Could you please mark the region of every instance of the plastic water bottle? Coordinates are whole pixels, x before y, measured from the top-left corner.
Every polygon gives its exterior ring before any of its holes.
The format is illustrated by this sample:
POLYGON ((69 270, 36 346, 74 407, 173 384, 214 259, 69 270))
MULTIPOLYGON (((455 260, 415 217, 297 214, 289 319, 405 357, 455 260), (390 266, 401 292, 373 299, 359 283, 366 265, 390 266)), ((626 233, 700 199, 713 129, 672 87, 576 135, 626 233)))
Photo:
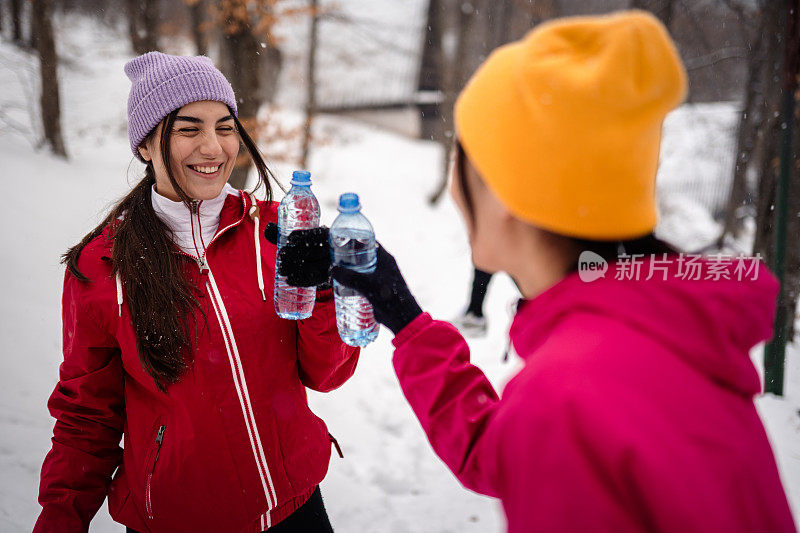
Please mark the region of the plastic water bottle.
MULTIPOLYGON (((310 189, 311 184, 310 173, 306 171, 294 171, 291 183, 292 187, 280 203, 278 210, 278 251, 286 244, 289 234, 294 230, 315 228, 319 226, 320 216, 320 207, 316 198, 310 189)), ((310 317, 313 310, 316 298, 316 287, 294 287, 287 284, 286 277, 278 275, 280 260, 276 258, 274 304, 276 312, 281 318, 298 320, 310 317)))
MULTIPOLYGON (((329 236, 334 264, 365 273, 374 271, 377 258, 376 252, 377 248, 373 228, 367 219, 361 213, 361 207, 358 196, 354 193, 345 193, 340 196, 338 209, 340 213, 331 225, 329 236)), ((367 299, 358 292, 342 285, 334 280, 334 294, 337 326, 340 336, 345 343, 352 346, 366 346, 378 336, 379 325, 375 320, 372 306, 367 299)))

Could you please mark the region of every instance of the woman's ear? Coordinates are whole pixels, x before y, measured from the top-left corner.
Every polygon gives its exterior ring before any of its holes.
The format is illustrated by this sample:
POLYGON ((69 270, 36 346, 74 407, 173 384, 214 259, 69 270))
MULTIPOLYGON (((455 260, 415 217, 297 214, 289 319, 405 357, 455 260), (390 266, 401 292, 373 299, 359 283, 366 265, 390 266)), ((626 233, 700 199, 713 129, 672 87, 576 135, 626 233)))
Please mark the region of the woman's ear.
POLYGON ((157 125, 155 129, 150 132, 139 145, 137 149, 142 159, 148 162, 154 162, 154 156, 159 153, 160 147, 160 139, 163 121, 157 125))
POLYGON ((145 161, 150 162, 152 159, 149 148, 144 144, 143 144, 138 147, 138 151, 140 155, 145 161))

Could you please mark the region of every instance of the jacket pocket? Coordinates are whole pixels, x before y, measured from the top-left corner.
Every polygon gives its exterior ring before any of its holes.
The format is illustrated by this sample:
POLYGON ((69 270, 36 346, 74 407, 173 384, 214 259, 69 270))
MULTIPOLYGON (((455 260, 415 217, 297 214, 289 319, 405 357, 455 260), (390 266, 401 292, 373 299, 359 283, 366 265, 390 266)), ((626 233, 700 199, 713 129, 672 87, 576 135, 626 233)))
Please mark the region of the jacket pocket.
POLYGON ((153 479, 164 436, 166 430, 166 426, 162 424, 158 426, 157 432, 152 445, 146 470, 145 487, 145 506, 147 517, 152 520, 154 517, 152 501, 152 493, 153 479))

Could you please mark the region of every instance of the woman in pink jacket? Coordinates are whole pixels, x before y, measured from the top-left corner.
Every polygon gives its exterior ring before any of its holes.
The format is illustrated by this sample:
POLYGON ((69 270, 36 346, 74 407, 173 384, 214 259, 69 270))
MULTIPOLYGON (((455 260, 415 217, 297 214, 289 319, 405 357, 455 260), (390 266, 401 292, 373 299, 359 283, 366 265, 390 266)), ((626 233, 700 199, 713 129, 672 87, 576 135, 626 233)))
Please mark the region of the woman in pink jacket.
POLYGON ((502 500, 510 532, 789 532, 795 529, 770 446, 752 400, 760 389, 759 378, 748 356, 749 349, 770 336, 778 284, 764 266, 752 260, 714 260, 679 254, 653 236, 657 216, 654 194, 662 120, 684 97, 687 79, 675 49, 663 26, 649 14, 634 11, 599 17, 564 19, 539 26, 523 40, 498 49, 480 68, 459 97, 455 111, 458 142, 451 192, 466 219, 474 264, 487 272, 506 271, 514 280, 523 296, 510 330, 511 343, 526 364, 499 396, 481 371, 470 363, 469 348, 456 329, 423 313, 406 286, 392 256, 379 247, 377 269, 370 275, 334 268, 333 278, 364 293, 372 303, 378 320, 395 332, 393 361, 402 389, 436 452, 467 488, 502 500))
MULTIPOLYGON (((59 381, 47 405, 56 420, 51 448, 42 467, 39 498, 42 508, 34 532, 84 532, 107 495, 111 517, 136 532, 282 532, 323 533, 332 531, 318 487, 328 468, 332 439, 324 423, 309 410, 305 388, 328 392, 344 383, 354 372, 359 350, 346 346, 337 336, 331 288, 320 287, 312 317, 301 321, 280 320, 272 306, 276 248, 262 237, 263 228, 278 217, 264 162, 237 117, 236 98, 230 85, 207 57, 181 57, 152 52, 131 60, 124 68, 132 82, 128 110, 131 151, 146 164, 145 177, 112 210, 108 217, 67 254, 63 298, 64 357, 59 381), (267 188, 266 202, 226 184, 243 142, 267 188)), ((313 283, 326 284, 327 274, 313 283)))

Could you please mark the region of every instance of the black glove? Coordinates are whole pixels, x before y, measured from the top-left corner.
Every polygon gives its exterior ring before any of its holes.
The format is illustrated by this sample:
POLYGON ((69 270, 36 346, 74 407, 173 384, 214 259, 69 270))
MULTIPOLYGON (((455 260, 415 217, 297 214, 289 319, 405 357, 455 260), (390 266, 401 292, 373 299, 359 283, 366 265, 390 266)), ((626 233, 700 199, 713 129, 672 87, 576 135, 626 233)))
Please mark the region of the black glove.
MULTIPOLYGON (((290 286, 303 287, 319 286, 322 290, 330 287, 330 278, 331 256, 329 244, 329 230, 325 226, 312 229, 292 231, 289 235, 286 244, 278 251, 278 258, 280 262, 279 274, 286 277, 286 281, 290 286)), ((278 225, 271 222, 266 225, 264 233, 266 239, 273 244, 278 244, 278 225)))
POLYGON ((360 273, 341 266, 334 266, 332 270, 333 279, 345 286, 354 289, 367 298, 373 307, 375 317, 378 322, 385 325, 395 334, 397 333, 421 314, 422 310, 413 296, 410 292, 393 256, 378 243, 376 268, 371 274, 360 273))

